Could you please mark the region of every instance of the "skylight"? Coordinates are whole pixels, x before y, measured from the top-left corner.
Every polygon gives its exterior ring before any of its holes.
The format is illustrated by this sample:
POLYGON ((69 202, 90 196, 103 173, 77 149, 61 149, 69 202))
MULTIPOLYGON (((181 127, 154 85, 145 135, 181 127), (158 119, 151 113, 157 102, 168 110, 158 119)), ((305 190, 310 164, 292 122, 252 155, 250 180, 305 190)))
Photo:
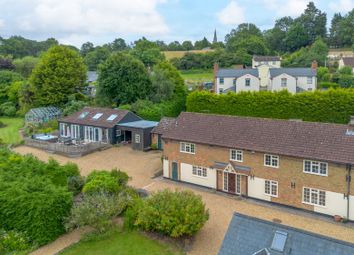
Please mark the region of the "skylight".
POLYGON ((119 115, 113 114, 111 115, 107 118, 108 121, 112 121, 119 115))
POLYGON ((285 251, 284 250, 287 238, 287 233, 280 231, 276 231, 274 235, 271 247, 271 249, 281 252, 285 251))
POLYGON ((84 111, 86 112, 82 112, 79 117, 81 119, 85 118, 88 114, 90 112, 84 111))
POLYGON ((104 114, 102 113, 98 113, 94 115, 93 118, 93 119, 97 120, 104 114))

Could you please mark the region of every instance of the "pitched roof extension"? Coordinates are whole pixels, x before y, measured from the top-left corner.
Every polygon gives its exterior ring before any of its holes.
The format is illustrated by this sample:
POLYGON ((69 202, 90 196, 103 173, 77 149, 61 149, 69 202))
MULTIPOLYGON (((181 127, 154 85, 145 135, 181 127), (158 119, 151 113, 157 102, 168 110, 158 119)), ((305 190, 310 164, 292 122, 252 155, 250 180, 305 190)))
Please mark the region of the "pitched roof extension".
POLYGON ((156 134, 160 134, 162 135, 164 133, 175 123, 176 119, 177 118, 163 117, 160 121, 156 127, 155 126, 151 132, 152 133, 156 134))
POLYGON ((225 78, 226 77, 239 77, 243 76, 247 74, 252 75, 256 77, 258 77, 258 69, 253 69, 250 68, 246 69, 219 69, 217 75, 217 77, 225 78))
POLYGON ((315 254, 328 255, 336 254, 347 255, 354 254, 354 244, 338 240, 306 231, 260 219, 236 213, 235 213, 230 224, 218 255, 227 255, 242 254, 247 255, 260 254, 279 255, 283 254, 300 255, 311 255, 315 254), (275 233, 282 233, 286 236, 285 240, 276 240, 278 245, 272 246, 275 233), (284 249, 282 252, 276 249, 281 245, 284 244, 284 249))
POLYGON ((175 123, 161 136, 165 139, 170 139, 180 141, 185 141, 231 148, 235 148, 266 153, 327 161, 345 164, 354 164, 354 135, 347 135, 349 125, 283 120, 268 119, 264 118, 243 117, 185 112, 177 118, 175 123))
POLYGON ((296 77, 308 77, 306 76, 312 77, 317 75, 317 71, 315 69, 309 68, 270 68, 269 70, 271 78, 278 76, 285 73, 286 74, 296 77))
POLYGON ((60 118, 60 122, 72 123, 73 124, 86 125, 98 127, 112 128, 124 118, 130 112, 127 110, 116 109, 106 108, 102 108, 86 107, 82 109, 82 110, 61 119, 60 118), (102 114, 98 119, 92 118, 97 114, 102 114), (116 117, 113 116, 116 115, 116 117))

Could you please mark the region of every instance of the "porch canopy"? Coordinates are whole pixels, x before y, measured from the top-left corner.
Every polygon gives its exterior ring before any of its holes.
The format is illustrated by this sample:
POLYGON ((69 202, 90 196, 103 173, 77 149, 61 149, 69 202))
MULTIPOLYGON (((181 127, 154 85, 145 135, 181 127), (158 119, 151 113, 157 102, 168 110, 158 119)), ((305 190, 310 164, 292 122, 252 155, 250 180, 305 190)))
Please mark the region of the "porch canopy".
POLYGON ((236 164, 236 162, 231 161, 227 163, 223 162, 219 162, 215 161, 213 165, 210 167, 219 170, 230 172, 241 173, 246 175, 250 175, 251 168, 246 166, 243 166, 236 164))

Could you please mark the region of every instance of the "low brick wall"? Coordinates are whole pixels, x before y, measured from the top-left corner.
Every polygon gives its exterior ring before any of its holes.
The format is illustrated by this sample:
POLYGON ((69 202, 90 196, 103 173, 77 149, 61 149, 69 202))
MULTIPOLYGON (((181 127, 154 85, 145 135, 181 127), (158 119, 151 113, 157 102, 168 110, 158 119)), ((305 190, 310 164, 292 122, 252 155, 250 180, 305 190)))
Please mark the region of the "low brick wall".
POLYGON ((65 145, 61 143, 56 143, 45 141, 38 140, 29 138, 25 138, 24 141, 25 141, 25 145, 43 150, 44 150, 50 153, 54 153, 64 155, 70 157, 79 157, 90 153, 96 151, 105 149, 111 147, 111 145, 109 144, 102 143, 98 142, 85 144, 75 145, 65 145))

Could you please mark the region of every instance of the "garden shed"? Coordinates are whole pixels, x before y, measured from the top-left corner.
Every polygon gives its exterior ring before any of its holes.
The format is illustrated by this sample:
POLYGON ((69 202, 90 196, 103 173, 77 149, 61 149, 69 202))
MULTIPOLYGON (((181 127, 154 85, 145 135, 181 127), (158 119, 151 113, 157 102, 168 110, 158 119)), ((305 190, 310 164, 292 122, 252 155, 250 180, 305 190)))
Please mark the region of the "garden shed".
POLYGON ((57 119, 61 117, 61 111, 59 108, 50 106, 51 107, 47 107, 33 108, 27 112, 25 116, 25 120, 26 124, 40 124, 45 123, 51 120, 57 119))

